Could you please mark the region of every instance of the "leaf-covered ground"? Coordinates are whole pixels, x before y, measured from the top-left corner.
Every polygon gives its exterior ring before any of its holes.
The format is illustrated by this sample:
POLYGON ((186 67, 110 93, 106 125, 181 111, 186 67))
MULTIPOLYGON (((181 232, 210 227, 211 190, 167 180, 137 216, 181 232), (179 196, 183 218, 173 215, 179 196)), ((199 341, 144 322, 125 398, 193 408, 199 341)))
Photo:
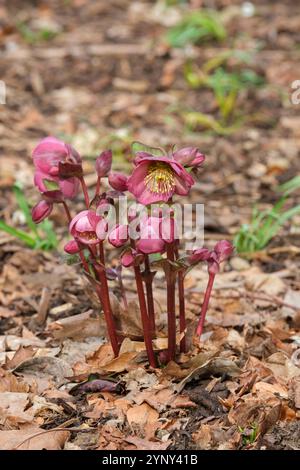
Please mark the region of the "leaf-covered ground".
MULTIPOLYGON (((0 449, 43 449, 300 449, 300 333, 299 218, 286 226, 267 248, 248 257, 234 256, 217 279, 201 344, 192 337, 207 279, 205 268, 192 271, 186 277, 189 354, 178 355, 178 361, 153 371, 147 365, 131 272, 126 272, 125 284, 129 293, 129 308, 123 311, 117 284, 110 283, 118 329, 126 334, 119 357, 114 359, 109 345, 104 342, 105 328, 98 302, 76 265, 67 265, 62 254, 62 246, 67 238, 63 214, 57 210, 52 218, 58 228, 59 248, 52 253, 30 250, 7 234, 0 232, 0 449)), ((298 107, 290 103, 290 83, 299 78, 299 13, 294 2, 257 2, 257 15, 247 18, 240 15, 241 2, 218 1, 213 3, 227 15, 228 37, 222 45, 213 43, 186 49, 170 49, 164 39, 165 29, 178 19, 181 9, 176 7, 164 13, 164 2, 113 0, 109 2, 76 0, 65 2, 5 2, 0 9, 0 77, 7 85, 7 105, 0 105, 0 216, 9 224, 22 227, 24 215, 18 210, 12 189, 14 181, 22 182, 27 199, 33 204, 38 200, 32 185, 33 170, 30 155, 38 139, 50 134, 67 139, 88 158, 85 164, 91 192, 96 182, 93 167, 97 151, 111 145, 117 155, 113 168, 128 171, 130 158, 130 140, 139 140, 150 145, 197 145, 208 156, 199 181, 191 194, 191 202, 205 203, 207 246, 223 238, 232 238, 243 222, 248 222, 254 203, 260 208, 268 208, 278 199, 277 186, 299 172, 300 119, 298 107), (183 77, 183 65, 190 56, 199 65, 228 47, 253 51, 253 69, 265 78, 266 86, 240 97, 239 108, 248 119, 242 128, 225 137, 187 128, 180 110, 194 110, 216 115, 216 103, 209 91, 190 89, 183 77)), ((159 333, 154 347, 163 350, 166 344, 166 309, 163 276, 159 271, 155 279, 156 313, 159 333)), ((118 253, 110 249, 109 258, 113 265, 118 259, 118 253)), ((294 205, 300 197, 294 192, 289 204, 294 205)), ((83 200, 78 200, 77 209, 83 208, 83 200)), ((207 2, 193 1, 195 7, 207 2)))

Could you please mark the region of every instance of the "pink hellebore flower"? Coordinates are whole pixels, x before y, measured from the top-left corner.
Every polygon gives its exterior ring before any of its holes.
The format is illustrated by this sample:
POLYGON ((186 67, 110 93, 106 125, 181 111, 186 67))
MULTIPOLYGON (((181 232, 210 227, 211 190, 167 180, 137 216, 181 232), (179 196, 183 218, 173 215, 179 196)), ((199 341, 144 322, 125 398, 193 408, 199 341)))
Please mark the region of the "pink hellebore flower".
POLYGON ((158 157, 146 153, 140 152, 135 161, 136 166, 128 180, 128 189, 136 198, 139 203, 146 205, 161 201, 168 201, 174 194, 183 195, 187 195, 191 187, 194 183, 192 176, 185 170, 181 163, 177 162, 174 158, 170 158, 166 156, 158 157))
POLYGON ((108 181, 110 186, 114 189, 121 192, 125 191, 129 188, 127 187, 128 181, 128 177, 122 173, 118 172, 111 172, 108 177, 108 181))
POLYGON ((140 225, 140 237, 136 244, 137 250, 142 253, 147 254, 158 253, 162 253, 165 248, 165 242, 162 237, 161 222, 162 219, 159 217, 153 217, 151 216, 142 218, 140 225))
POLYGON ((173 153, 173 158, 182 165, 186 167, 198 168, 204 161, 205 159, 205 155, 200 152, 198 148, 194 147, 185 147, 173 153))
POLYGON ((34 182, 41 193, 43 193, 53 189, 60 189, 65 198, 71 199, 77 195, 79 188, 79 182, 77 178, 73 177, 63 179, 59 177, 59 163, 81 164, 81 157, 71 146, 53 137, 47 137, 40 142, 35 148, 33 152, 33 161, 35 168, 34 182))
POLYGON ((198 249, 193 252, 189 259, 191 263, 196 263, 200 261, 207 261, 208 265, 208 269, 209 273, 213 274, 217 274, 219 271, 220 263, 226 260, 230 257, 234 250, 234 248, 232 244, 226 240, 220 240, 215 246, 213 250, 209 250, 205 248, 198 249))
POLYGON ((66 243, 64 247, 64 251, 69 254, 77 254, 80 250, 80 248, 76 240, 70 240, 70 241, 66 243))
POLYGON ((108 239, 111 244, 116 247, 119 247, 125 244, 129 238, 128 233, 128 226, 126 225, 119 224, 114 227, 114 228, 110 233, 108 239))
POLYGON ((121 258, 121 264, 125 267, 129 267, 140 264, 144 259, 144 256, 136 251, 136 250, 129 248, 129 249, 125 251, 121 258))
POLYGON ((112 161, 112 151, 110 150, 105 150, 97 157, 96 162, 96 170, 98 177, 103 178, 101 177, 106 177, 111 169, 112 161))
POLYGON ((69 226, 69 230, 71 234, 75 239, 84 244, 89 245, 95 244, 99 243, 99 239, 98 235, 99 231, 98 228, 98 224, 102 222, 103 218, 97 215, 94 211, 90 210, 84 210, 76 215, 72 220, 69 226))
POLYGON ((53 208, 53 204, 50 202, 44 200, 40 200, 32 209, 32 220, 37 224, 41 222, 51 214, 53 208))

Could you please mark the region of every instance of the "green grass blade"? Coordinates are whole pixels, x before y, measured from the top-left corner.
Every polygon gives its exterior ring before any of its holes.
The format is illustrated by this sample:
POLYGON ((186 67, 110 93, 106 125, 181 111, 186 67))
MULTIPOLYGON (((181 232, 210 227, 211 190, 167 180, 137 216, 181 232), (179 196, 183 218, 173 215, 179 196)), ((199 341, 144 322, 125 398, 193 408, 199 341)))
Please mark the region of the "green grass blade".
POLYGON ((10 226, 4 222, 5 221, 0 220, 0 230, 1 230, 19 239, 28 245, 29 247, 34 248, 36 243, 36 240, 25 232, 19 229, 10 226))
POLYGON ((25 196, 23 192, 19 183, 16 183, 13 188, 14 193, 18 204, 25 217, 26 223, 29 228, 35 233, 37 233, 37 229, 36 225, 32 220, 31 210, 30 209, 25 196))

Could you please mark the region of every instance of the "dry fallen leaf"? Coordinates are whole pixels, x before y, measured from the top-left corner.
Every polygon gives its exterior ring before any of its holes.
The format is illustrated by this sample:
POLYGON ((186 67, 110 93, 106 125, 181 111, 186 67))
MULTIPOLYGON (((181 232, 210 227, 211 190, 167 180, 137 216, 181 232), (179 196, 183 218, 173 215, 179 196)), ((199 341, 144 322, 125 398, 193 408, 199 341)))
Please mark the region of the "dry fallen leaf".
POLYGON ((0 448, 3 450, 58 450, 62 449, 70 434, 68 431, 58 430, 49 432, 37 427, 30 427, 29 429, 25 429, 4 431, 0 431, 0 448))
POLYGON ((276 396, 280 398, 287 399, 288 399, 288 391, 287 387, 285 387, 279 384, 273 384, 265 382, 256 382, 252 390, 259 398, 263 400, 267 400, 270 396, 276 396))
POLYGON ((193 379, 197 379, 201 378, 205 376, 218 375, 226 374, 230 376, 235 377, 241 373, 241 369, 230 359, 220 357, 216 357, 209 360, 199 367, 196 368, 186 377, 177 385, 173 388, 178 392, 181 392, 187 383, 193 379))
POLYGON ((0 392, 19 392, 17 393, 23 392, 27 393, 30 389, 29 385, 20 378, 17 377, 10 372, 0 368, 0 392))
POLYGON ((58 385, 60 385, 67 382, 67 378, 72 376, 73 372, 71 368, 67 362, 63 360, 56 357, 44 356, 39 357, 34 357, 23 362, 13 371, 16 372, 24 377, 28 376, 32 378, 32 377, 36 377, 37 380, 43 378, 48 380, 58 385))
POLYGON ((159 413, 146 403, 142 403, 144 404, 134 406, 127 411, 127 417, 128 423, 131 428, 133 432, 137 432, 141 436, 150 439, 154 437, 156 429, 160 426, 158 421, 159 417, 159 413))
POLYGON ((20 365, 22 363, 27 360, 28 360, 34 356, 36 351, 32 346, 19 346, 21 347, 17 350, 12 359, 6 361, 5 365, 2 367, 8 370, 10 370, 14 369, 20 365))
POLYGON ((266 361, 267 365, 272 371, 276 377, 287 380, 291 379, 295 377, 300 376, 300 368, 295 365, 285 354, 281 352, 277 352, 268 357, 266 361))
POLYGON ((171 440, 169 440, 165 442, 155 442, 148 440, 139 438, 135 436, 128 436, 123 439, 127 442, 135 445, 137 450, 157 451, 161 450, 165 450, 170 446, 171 442, 171 440))
POLYGON ((6 392, 2 392, 0 395, 0 422, 3 424, 9 422, 14 424, 21 423, 31 422, 33 418, 28 413, 24 411, 27 406, 29 402, 29 397, 28 393, 6 392))
POLYGON ((102 329, 101 324, 99 319, 99 315, 95 316, 93 313, 93 310, 89 310, 89 311, 53 322, 48 325, 48 332, 52 334, 55 339, 72 338, 78 340, 89 337, 94 336, 103 336, 105 333, 104 329, 102 329))
POLYGON ((207 424, 202 424, 198 430, 194 433, 192 435, 192 439, 195 444, 196 444, 197 448, 203 450, 207 450, 211 448, 212 438, 212 433, 211 435, 212 430, 211 426, 207 424))
POLYGON ((250 290, 255 292, 259 291, 272 296, 276 296, 281 294, 286 291, 286 285, 279 276, 275 273, 267 274, 269 273, 263 273, 258 267, 254 267, 242 273, 245 275, 245 286, 250 290))
POLYGON ((113 372, 119 373, 125 371, 123 370, 127 370, 130 366, 131 361, 137 356, 137 352, 127 352, 120 355, 116 358, 102 366, 102 371, 113 372))

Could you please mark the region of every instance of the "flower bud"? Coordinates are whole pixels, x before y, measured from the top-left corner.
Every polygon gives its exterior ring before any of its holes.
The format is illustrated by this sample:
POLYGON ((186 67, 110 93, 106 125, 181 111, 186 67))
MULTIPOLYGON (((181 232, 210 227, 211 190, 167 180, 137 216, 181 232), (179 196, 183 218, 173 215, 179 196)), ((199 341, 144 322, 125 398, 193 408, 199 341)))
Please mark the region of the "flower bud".
POLYGON ((98 177, 101 178, 107 176, 111 169, 112 161, 112 151, 110 150, 105 150, 97 157, 95 166, 98 177))
POLYGON ((128 226, 126 225, 119 224, 114 227, 114 228, 110 233, 108 239, 111 244, 116 247, 119 247, 123 245, 127 242, 128 238, 128 226))
POLYGON ((201 153, 197 147, 185 147, 173 153, 173 158, 184 166, 197 168, 203 163, 205 159, 205 155, 201 153))
POLYGON ((109 173, 108 179, 110 186, 114 189, 118 191, 126 191, 127 189, 127 185, 128 177, 122 173, 118 172, 113 172, 109 173))
POLYGON ((68 241, 64 247, 64 251, 67 253, 72 255, 78 253, 80 250, 80 248, 76 240, 70 240, 69 243, 68 241))
POLYGON ((214 250, 218 258, 219 263, 224 261, 229 258, 232 254, 234 250, 233 246, 229 241, 225 240, 221 240, 215 245, 214 250))
POLYGON ((32 209, 32 220, 37 224, 41 222, 51 214, 53 208, 53 204, 50 202, 43 200, 42 200, 36 204, 32 209))

